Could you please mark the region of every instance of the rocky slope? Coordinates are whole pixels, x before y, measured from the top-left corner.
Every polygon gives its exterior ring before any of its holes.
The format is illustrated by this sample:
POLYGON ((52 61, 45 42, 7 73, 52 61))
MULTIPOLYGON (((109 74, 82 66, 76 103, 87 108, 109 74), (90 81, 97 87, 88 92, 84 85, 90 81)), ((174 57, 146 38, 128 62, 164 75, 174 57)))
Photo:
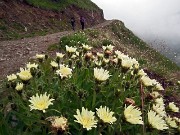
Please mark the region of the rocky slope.
POLYGON ((70 20, 71 17, 75 17, 76 21, 76 29, 80 28, 80 25, 79 20, 80 16, 84 16, 86 20, 86 27, 87 27, 100 23, 104 21, 103 11, 101 9, 93 10, 89 10, 83 9, 75 5, 70 5, 65 8, 58 11, 53 10, 49 10, 36 7, 27 3, 22 0, 21 1, 13 0, 0 0, 0 40, 5 40, 21 38, 27 37, 31 37, 37 35, 44 35, 48 33, 52 33, 66 30, 71 29, 70 20))

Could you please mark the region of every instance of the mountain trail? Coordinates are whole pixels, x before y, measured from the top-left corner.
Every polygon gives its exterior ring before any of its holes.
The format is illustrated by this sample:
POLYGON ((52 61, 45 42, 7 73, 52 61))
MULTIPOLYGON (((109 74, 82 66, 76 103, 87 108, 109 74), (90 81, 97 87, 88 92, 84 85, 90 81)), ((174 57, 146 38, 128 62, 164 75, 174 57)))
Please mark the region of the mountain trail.
MULTIPOLYGON (((60 32, 43 36, 39 36, 30 38, 26 38, 18 40, 10 41, 4 41, 0 42, 0 81, 8 75, 18 71, 20 67, 24 67, 24 64, 28 62, 29 59, 37 54, 46 53, 48 46, 59 42, 62 37, 73 33, 73 31, 62 31, 64 32, 60 32)), ((107 20, 107 21, 92 27, 92 29, 97 28, 103 27, 108 25, 114 21, 112 20, 107 20)))

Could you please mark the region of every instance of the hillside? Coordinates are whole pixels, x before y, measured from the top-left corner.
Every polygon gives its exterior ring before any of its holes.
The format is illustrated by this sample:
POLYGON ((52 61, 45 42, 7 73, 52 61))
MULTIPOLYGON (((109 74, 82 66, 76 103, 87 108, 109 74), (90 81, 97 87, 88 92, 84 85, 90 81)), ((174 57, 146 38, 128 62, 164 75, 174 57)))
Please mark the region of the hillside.
POLYGON ((5 0, 1 0, 0 3, 0 40, 18 39, 28 37, 32 37, 38 35, 45 35, 45 34, 57 32, 71 29, 70 20, 71 17, 75 17, 76 23, 76 28, 80 28, 79 20, 80 16, 84 16, 86 20, 86 28, 104 21, 103 11, 93 3, 89 0, 79 0, 75 2, 71 0, 60 0, 62 1, 54 0, 11 0, 13 1, 5 0))
POLYGON ((179 110, 180 106, 179 91, 179 84, 178 84, 180 68, 175 64, 154 50, 125 27, 124 23, 118 20, 110 20, 83 31, 68 31, 30 38, 13 41, 6 41, 0 42, 0 50, 3 57, 8 59, 0 63, 4 66, 0 71, 10 69, 8 75, 15 73, 7 79, 5 75, 0 87, 0 134, 4 135, 7 134, 11 135, 16 134, 40 134, 44 135, 65 134, 80 135, 84 134, 93 135, 98 135, 101 133, 105 135, 111 135, 142 134, 146 135, 173 134, 179 134, 179 130, 176 127, 180 126, 180 115, 179 110), (97 128, 88 129, 88 127, 83 127, 89 119, 90 114, 94 114, 93 119, 97 120, 97 128), (113 121, 106 123, 100 119, 99 110, 103 108, 104 115, 109 114, 113 121), (134 123, 128 119, 136 117, 136 113, 139 113, 138 118, 141 123, 134 123), (160 119, 159 124, 163 121, 164 127, 153 126, 157 124, 156 118, 160 119), (82 114, 85 124, 75 120, 82 114), (169 118, 175 123, 173 128, 165 118, 169 118), (173 104, 175 109, 169 108, 170 104, 173 104), (148 76, 148 81, 141 79, 148 76), (150 122, 151 118, 155 119, 155 122, 150 122), (57 122, 58 126, 54 125, 56 118, 57 122), (127 61, 126 65, 121 61, 127 61), (19 66, 25 69, 19 70, 19 66), (65 124, 61 125, 62 119, 65 124), (130 112, 135 112, 130 114, 128 108, 130 108, 130 112), (143 74, 138 73, 143 70, 143 74), (130 117, 133 113, 134 117, 130 117))

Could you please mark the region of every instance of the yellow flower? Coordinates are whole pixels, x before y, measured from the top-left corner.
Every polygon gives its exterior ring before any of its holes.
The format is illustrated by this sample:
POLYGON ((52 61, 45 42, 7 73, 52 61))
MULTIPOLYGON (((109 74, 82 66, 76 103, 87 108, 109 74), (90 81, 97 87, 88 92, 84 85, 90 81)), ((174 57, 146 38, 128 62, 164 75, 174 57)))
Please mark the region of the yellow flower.
POLYGON ((101 58, 102 57, 105 55, 102 53, 97 52, 97 56, 101 58))
POLYGON ((84 49, 87 50, 91 50, 93 48, 85 44, 82 44, 84 49))
POLYGON ((150 94, 153 98, 157 98, 161 96, 158 92, 154 91, 151 93, 150 94))
POLYGON ((166 117, 165 107, 159 104, 155 104, 157 105, 153 104, 153 107, 152 107, 154 111, 158 114, 163 117, 166 117))
POLYGON ((115 51, 116 56, 117 54, 118 59, 122 59, 120 60, 124 59, 128 59, 129 57, 130 56, 126 55, 123 53, 117 50, 118 51, 115 51))
POLYGON ((134 58, 132 59, 133 67, 136 69, 140 68, 139 67, 139 62, 134 58))
POLYGON ((45 57, 45 55, 43 54, 36 54, 36 58, 39 59, 44 59, 45 57))
POLYGON ((66 118, 61 116, 62 117, 55 116, 50 117, 46 118, 46 120, 50 121, 52 125, 52 127, 56 129, 57 130, 65 131, 68 127, 67 121, 68 122, 66 118))
POLYGON ((113 60, 112 58, 112 62, 116 64, 118 63, 118 58, 114 58, 113 60))
POLYGON ((72 69, 70 68, 67 67, 69 66, 60 65, 60 69, 56 70, 56 74, 61 76, 61 78, 67 77, 71 77, 72 73, 72 69))
POLYGON ((148 74, 146 73, 145 73, 143 69, 142 69, 138 71, 138 75, 140 76, 144 76, 148 74))
POLYGON ((99 81, 104 81, 108 79, 110 77, 109 72, 109 71, 102 69, 104 68, 97 69, 99 68, 94 68, 94 77, 99 81))
POLYGON ((32 76, 30 70, 25 69, 21 68, 20 67, 20 72, 16 74, 21 78, 19 79, 21 79, 25 81, 26 81, 32 78, 32 76))
POLYGON ((109 63, 110 60, 105 58, 103 58, 103 62, 108 63, 109 63))
POLYGON ((51 61, 51 63, 50 63, 52 67, 58 67, 58 63, 54 62, 56 61, 51 61))
POLYGON ((127 68, 131 68, 133 65, 133 63, 131 59, 122 59, 121 65, 123 66, 121 67, 127 68))
POLYGON ((124 117, 125 115, 126 121, 127 121, 132 124, 143 124, 142 118, 141 115, 142 114, 140 110, 140 109, 134 107, 136 106, 129 105, 126 109, 125 107, 124 113, 124 117))
POLYGON ((172 119, 169 115, 168 117, 165 118, 167 119, 165 119, 168 125, 173 128, 178 128, 176 121, 177 120, 172 119))
POLYGON ((72 47, 70 47, 66 45, 66 51, 70 53, 76 52, 76 49, 78 48, 72 47))
POLYGON ((22 90, 24 85, 22 84, 24 83, 17 83, 16 87, 14 88, 18 91, 21 91, 22 90))
POLYGON ((85 58, 89 59, 93 57, 93 54, 91 52, 87 52, 85 55, 85 58))
POLYGON ((175 122, 178 123, 179 126, 180 122, 180 118, 174 117, 173 116, 173 120, 177 121, 175 122))
POLYGON ((64 56, 64 54, 57 52, 56 53, 56 57, 61 58, 65 57, 64 56))
POLYGON ((153 86, 153 82, 152 79, 151 79, 147 76, 142 76, 141 79, 140 79, 145 86, 153 86))
POLYGON ((73 54, 71 57, 71 59, 75 59, 77 56, 78 55, 73 54))
POLYGON ((180 81, 177 81, 178 84, 180 84, 180 81))
POLYGON ((30 61, 27 65, 26 63, 26 67, 30 70, 32 68, 33 68, 37 69, 38 65, 38 64, 35 63, 31 64, 30 61))
POLYGON ((8 81, 13 81, 17 79, 17 76, 14 74, 10 74, 12 75, 7 76, 8 81))
POLYGON ((168 127, 166 123, 161 116, 160 116, 155 112, 151 110, 148 112, 148 121, 151 126, 156 129, 161 130, 168 129, 168 127))
POLYGON ((46 91, 45 94, 41 95, 43 94, 40 94, 40 97, 37 93, 36 96, 34 96, 30 97, 29 103, 30 102, 32 103, 28 106, 30 106, 30 111, 34 109, 35 110, 40 110, 44 112, 45 114, 45 109, 47 109, 49 105, 50 105, 54 104, 51 102, 55 99, 50 99, 49 96, 51 95, 46 95, 46 91))
POLYGON ((162 97, 155 99, 155 102, 160 105, 163 106, 165 106, 164 102, 162 97))
POLYGON ((179 108, 173 103, 175 102, 170 102, 169 104, 169 108, 174 112, 179 112, 179 108))
POLYGON ((102 61, 94 60, 94 62, 97 66, 101 66, 102 65, 102 61))
POLYGON ((73 121, 76 121, 74 122, 80 123, 83 127, 84 128, 88 129, 86 130, 90 130, 94 127, 98 127, 95 125, 97 124, 97 120, 95 120, 94 112, 90 111, 89 112, 87 108, 86 110, 83 106, 82 108, 82 112, 80 114, 80 110, 78 108, 76 112, 78 114, 73 116, 77 119, 73 121))
POLYGON ((112 46, 111 44, 109 45, 101 47, 104 49, 102 50, 107 50, 112 51, 114 47, 115 46, 112 46))
POLYGON ((164 89, 160 83, 158 81, 155 86, 155 90, 164 90, 164 89))
POLYGON ((103 120, 104 123, 110 123, 111 124, 117 120, 115 119, 117 118, 113 117, 114 112, 110 112, 109 108, 105 106, 105 107, 100 106, 100 107, 98 110, 96 107, 97 112, 96 112, 98 116, 101 120, 103 120))

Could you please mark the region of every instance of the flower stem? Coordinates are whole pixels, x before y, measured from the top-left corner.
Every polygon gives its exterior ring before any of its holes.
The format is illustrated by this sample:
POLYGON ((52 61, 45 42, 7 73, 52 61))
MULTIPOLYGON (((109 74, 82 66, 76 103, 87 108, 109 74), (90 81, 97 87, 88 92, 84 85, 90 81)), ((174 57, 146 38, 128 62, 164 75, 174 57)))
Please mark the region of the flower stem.
POLYGON ((96 100, 96 90, 94 88, 93 94, 93 98, 92 105, 92 109, 94 107, 96 100))
MULTIPOLYGON (((142 113, 142 119, 144 123, 144 90, 142 85, 142 81, 140 84, 140 89, 141 99, 142 113)), ((145 135, 145 124, 143 124, 143 130, 142 128, 143 132, 142 130, 142 135, 145 135)))

